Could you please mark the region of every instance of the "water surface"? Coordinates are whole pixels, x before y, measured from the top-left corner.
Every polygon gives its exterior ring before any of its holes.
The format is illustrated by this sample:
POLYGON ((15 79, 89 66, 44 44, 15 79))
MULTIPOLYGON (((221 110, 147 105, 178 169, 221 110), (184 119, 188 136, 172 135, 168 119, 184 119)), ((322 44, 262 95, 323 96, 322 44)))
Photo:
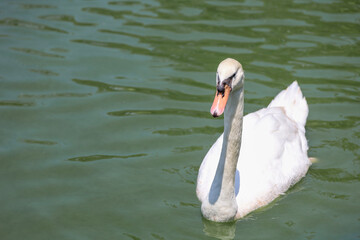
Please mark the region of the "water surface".
POLYGON ((360 5, 358 1, 295 0, 291 1, 216 1, 144 1, 14 1, 0 1, 0 144, 0 234, 2 239, 274 239, 358 239, 360 235, 360 153, 359 148, 360 122, 360 5), (242 63, 246 73, 245 94, 245 112, 249 113, 266 106, 277 93, 297 79, 309 104, 310 112, 306 129, 310 147, 309 155, 319 159, 303 180, 269 206, 255 212, 234 224, 215 224, 202 219, 195 189, 198 168, 206 152, 222 131, 223 119, 212 119, 209 110, 215 89, 215 71, 218 63, 226 57, 236 58, 242 63))

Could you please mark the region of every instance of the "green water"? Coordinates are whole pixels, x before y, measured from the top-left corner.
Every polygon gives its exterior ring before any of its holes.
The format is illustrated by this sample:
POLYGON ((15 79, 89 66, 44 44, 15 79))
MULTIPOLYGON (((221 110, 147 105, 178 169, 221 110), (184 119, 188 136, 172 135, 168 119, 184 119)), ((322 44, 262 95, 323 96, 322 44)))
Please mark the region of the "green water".
POLYGON ((359 1, 294 0, 290 1, 222 1, 218 0, 182 1, 149 0, 135 1, 23 1, 3 0, 0 5, 0 238, 5 240, 16 239, 306 239, 360 239, 360 233, 360 6, 359 1), (206 152, 222 131, 223 119, 212 119, 209 110, 215 89, 215 71, 219 62, 227 57, 236 58, 242 63, 246 73, 245 94, 245 113, 251 112, 266 106, 277 93, 295 80, 299 82, 310 108, 306 134, 309 141, 309 155, 319 159, 303 180, 269 206, 251 214, 244 219, 232 224, 215 224, 201 218, 199 203, 195 194, 195 184, 198 168, 206 152))

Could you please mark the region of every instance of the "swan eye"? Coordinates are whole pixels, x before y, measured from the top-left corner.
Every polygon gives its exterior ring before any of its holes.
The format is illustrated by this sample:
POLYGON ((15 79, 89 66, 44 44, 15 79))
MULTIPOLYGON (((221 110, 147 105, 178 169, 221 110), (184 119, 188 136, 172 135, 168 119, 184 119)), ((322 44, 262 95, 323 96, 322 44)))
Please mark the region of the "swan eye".
POLYGON ((236 72, 229 78, 232 79, 236 76, 236 72))

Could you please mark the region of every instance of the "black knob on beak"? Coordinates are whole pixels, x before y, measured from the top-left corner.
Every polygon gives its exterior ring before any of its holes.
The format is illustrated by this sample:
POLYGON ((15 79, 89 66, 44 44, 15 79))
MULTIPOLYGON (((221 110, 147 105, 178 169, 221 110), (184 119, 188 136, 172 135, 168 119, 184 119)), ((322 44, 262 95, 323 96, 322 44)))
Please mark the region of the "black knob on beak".
POLYGON ((225 85, 221 84, 222 85, 217 85, 217 90, 218 92, 223 94, 225 90, 225 85))

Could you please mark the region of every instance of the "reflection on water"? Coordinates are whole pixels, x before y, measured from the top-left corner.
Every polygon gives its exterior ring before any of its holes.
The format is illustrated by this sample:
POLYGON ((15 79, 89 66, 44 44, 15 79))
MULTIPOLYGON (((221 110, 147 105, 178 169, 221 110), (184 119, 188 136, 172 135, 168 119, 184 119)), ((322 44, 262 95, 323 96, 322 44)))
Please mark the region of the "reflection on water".
POLYGON ((204 228, 203 230, 206 235, 215 238, 225 240, 235 239, 236 222, 224 223, 218 223, 209 221, 204 218, 202 218, 203 224, 204 224, 204 228))
POLYGON ((210 0, 190 1, 141 0, 133 1, 82 1, 63 2, 15 1, 5 0, 0 2, 0 68, 0 121, 2 125, 0 137, 0 188, 3 194, 0 200, 1 222, 0 234, 5 239, 41 238, 64 239, 96 238, 143 239, 235 239, 263 238, 278 239, 356 239, 359 234, 359 208, 356 200, 360 198, 359 97, 360 54, 359 43, 360 7, 356 2, 342 1, 296 0, 271 2, 259 0, 225 1, 210 0), (267 106, 279 91, 295 80, 299 82, 309 104, 310 111, 306 129, 310 147, 309 156, 318 158, 306 177, 272 205, 254 213, 251 221, 244 220, 229 224, 216 224, 202 219, 195 193, 195 186, 198 168, 204 155, 223 130, 222 119, 212 119, 209 110, 214 91, 216 65, 226 57, 237 58, 245 68, 245 114, 267 106))

